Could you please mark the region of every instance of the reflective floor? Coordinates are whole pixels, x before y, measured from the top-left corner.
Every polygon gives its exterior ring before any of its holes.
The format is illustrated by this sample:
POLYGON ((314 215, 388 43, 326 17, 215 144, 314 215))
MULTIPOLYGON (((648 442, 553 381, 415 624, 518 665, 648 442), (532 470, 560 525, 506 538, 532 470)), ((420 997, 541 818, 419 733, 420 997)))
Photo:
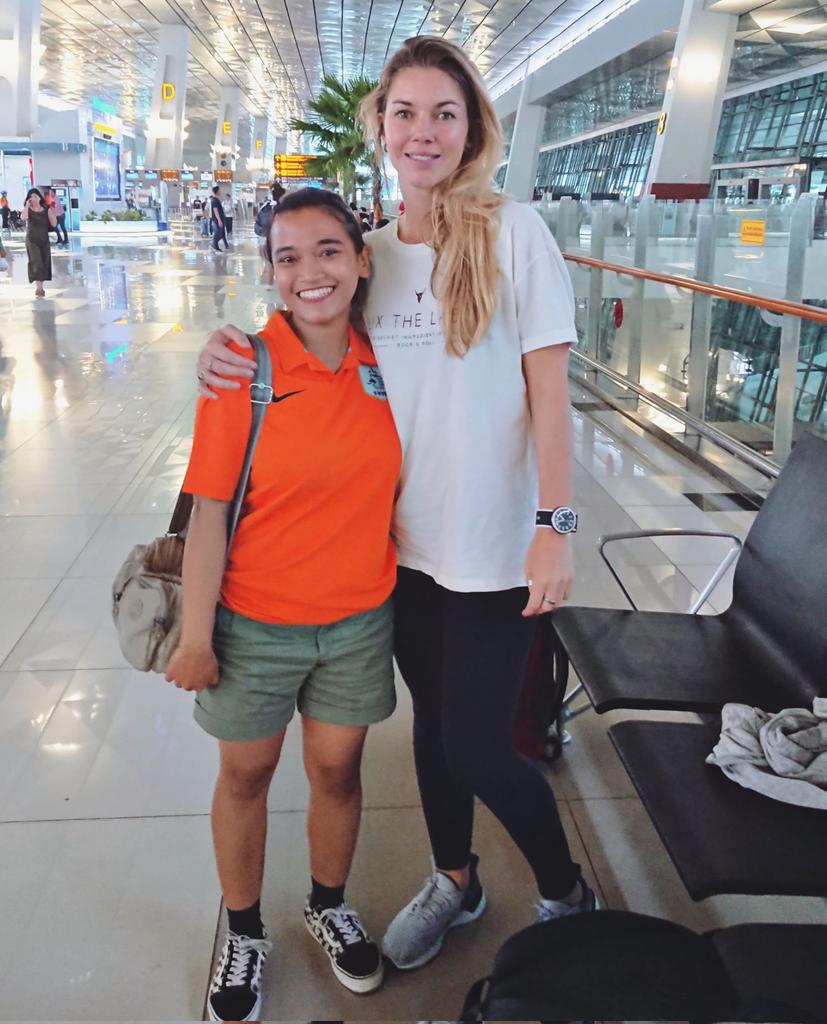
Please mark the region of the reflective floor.
MULTIPOLYGON (((110 580, 131 546, 164 530, 188 457, 194 397, 193 355, 208 330, 229 320, 254 329, 277 299, 260 281, 255 241, 250 233, 225 257, 181 231, 170 243, 82 245, 54 254, 55 275, 44 299, 34 299, 19 242, 11 278, 0 278, 0 938, 0 1020, 200 1020, 221 922, 220 894, 213 865, 208 814, 217 761, 215 744, 191 720, 191 697, 126 667, 109 618, 110 580)), ((304 926, 302 908, 308 884, 304 822, 307 794, 294 727, 270 796, 270 834, 263 909, 276 949, 266 969, 264 1015, 269 1020, 447 1020, 456 1016, 469 984, 487 971, 496 948, 515 930, 531 923, 533 892, 528 868, 484 809, 480 809, 477 844, 491 909, 480 922, 452 933, 440 958, 422 971, 388 976, 382 991, 361 999, 340 987, 304 926)), ((548 777, 558 796, 573 850, 605 906, 664 915, 699 929, 746 920, 827 922, 824 900, 727 896, 695 904, 688 898, 605 734, 615 717, 587 713, 572 721, 572 742, 548 777)), ((582 604, 623 606, 623 596, 597 556, 595 541, 604 532, 655 526, 723 527, 744 534, 754 515, 716 497, 723 488, 576 390, 577 581, 574 600, 582 604)), ((429 872, 429 855, 409 750, 410 708, 400 682, 400 710, 370 734, 366 759, 364 825, 348 895, 376 936, 429 872)), ((639 603, 650 608, 685 609, 722 552, 713 541, 640 541, 620 552, 624 576, 639 603)), ((708 611, 722 610, 729 600, 725 581, 708 611)))

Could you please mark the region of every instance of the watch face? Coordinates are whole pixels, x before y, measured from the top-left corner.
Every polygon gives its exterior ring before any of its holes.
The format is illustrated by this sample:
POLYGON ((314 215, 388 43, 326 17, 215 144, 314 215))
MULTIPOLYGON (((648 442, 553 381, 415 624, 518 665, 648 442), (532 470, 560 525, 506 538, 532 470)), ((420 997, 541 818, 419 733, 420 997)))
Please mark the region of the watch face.
POLYGON ((572 509, 566 507, 562 507, 555 510, 553 518, 553 526, 556 531, 560 533, 570 533, 576 531, 577 519, 576 515, 572 509))

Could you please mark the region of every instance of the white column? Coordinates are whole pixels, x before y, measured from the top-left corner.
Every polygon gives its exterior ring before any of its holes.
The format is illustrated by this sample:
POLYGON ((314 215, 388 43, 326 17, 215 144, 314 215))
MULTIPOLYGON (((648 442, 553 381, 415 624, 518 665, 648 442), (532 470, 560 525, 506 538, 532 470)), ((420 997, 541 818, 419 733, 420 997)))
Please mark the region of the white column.
POLYGON ((539 153, 547 108, 529 102, 529 84, 531 76, 527 75, 522 84, 503 190, 507 194, 520 201, 528 201, 532 199, 536 178, 539 153))
POLYGON ((662 198, 702 198, 707 196, 714 146, 720 121, 724 93, 729 73, 738 16, 707 11, 702 0, 685 0, 656 140, 647 180, 647 189, 662 198))
POLYGON ((271 147, 268 146, 269 120, 268 116, 256 116, 254 118, 249 167, 256 173, 266 168, 271 161, 268 157, 268 152, 271 147))
POLYGON ((235 156, 237 144, 241 94, 240 89, 236 87, 223 86, 221 94, 213 150, 213 169, 235 170, 235 156))
POLYGON ((40 39, 41 4, 38 0, 1 0, 0 5, 0 135, 9 138, 31 137, 37 126, 38 95, 40 75, 39 63, 41 54, 40 39))
POLYGON ((159 35, 159 49, 152 98, 151 115, 148 123, 145 166, 149 168, 182 168, 184 147, 189 30, 184 25, 164 25, 159 35))

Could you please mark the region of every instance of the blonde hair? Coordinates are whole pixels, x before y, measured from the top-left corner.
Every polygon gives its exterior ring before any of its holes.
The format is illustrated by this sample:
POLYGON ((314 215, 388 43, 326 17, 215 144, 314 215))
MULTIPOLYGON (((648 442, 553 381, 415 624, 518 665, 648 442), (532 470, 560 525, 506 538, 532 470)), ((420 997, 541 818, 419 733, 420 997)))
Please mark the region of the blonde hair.
POLYGON ((382 122, 392 81, 401 70, 414 67, 436 68, 446 73, 459 85, 465 99, 469 125, 465 151, 459 167, 434 189, 432 205, 433 233, 431 243, 435 256, 430 285, 442 308, 447 352, 462 358, 489 327, 497 305, 501 275, 494 248, 499 234, 502 197, 493 191, 491 182, 502 155, 503 141, 498 118, 478 70, 460 48, 437 37, 419 36, 407 40, 383 69, 377 87, 361 102, 359 116, 367 139, 372 141, 379 155, 382 151, 382 122))

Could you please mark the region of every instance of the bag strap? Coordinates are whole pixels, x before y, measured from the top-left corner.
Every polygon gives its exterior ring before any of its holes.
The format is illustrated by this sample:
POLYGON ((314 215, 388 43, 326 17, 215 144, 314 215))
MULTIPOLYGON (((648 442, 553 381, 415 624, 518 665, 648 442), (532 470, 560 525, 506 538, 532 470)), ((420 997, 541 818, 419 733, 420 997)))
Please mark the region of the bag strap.
POLYGON ((193 499, 192 495, 181 490, 178 497, 167 531, 167 536, 177 536, 183 540, 191 517, 193 505, 193 499))
POLYGON ((239 480, 228 517, 228 551, 240 517, 244 499, 247 490, 253 458, 267 409, 273 400, 272 371, 269 349, 258 335, 246 335, 253 346, 257 367, 254 380, 249 384, 252 413, 251 427, 239 480))
MULTIPOLYGON (((234 535, 240 516, 249 480, 253 458, 267 408, 273 397, 271 358, 267 346, 258 335, 246 335, 252 346, 257 367, 254 379, 249 385, 252 411, 252 420, 243 463, 235 493, 228 514, 228 549, 234 535)), ((177 536, 184 539, 193 510, 193 496, 181 490, 167 532, 168 536, 177 536)))

